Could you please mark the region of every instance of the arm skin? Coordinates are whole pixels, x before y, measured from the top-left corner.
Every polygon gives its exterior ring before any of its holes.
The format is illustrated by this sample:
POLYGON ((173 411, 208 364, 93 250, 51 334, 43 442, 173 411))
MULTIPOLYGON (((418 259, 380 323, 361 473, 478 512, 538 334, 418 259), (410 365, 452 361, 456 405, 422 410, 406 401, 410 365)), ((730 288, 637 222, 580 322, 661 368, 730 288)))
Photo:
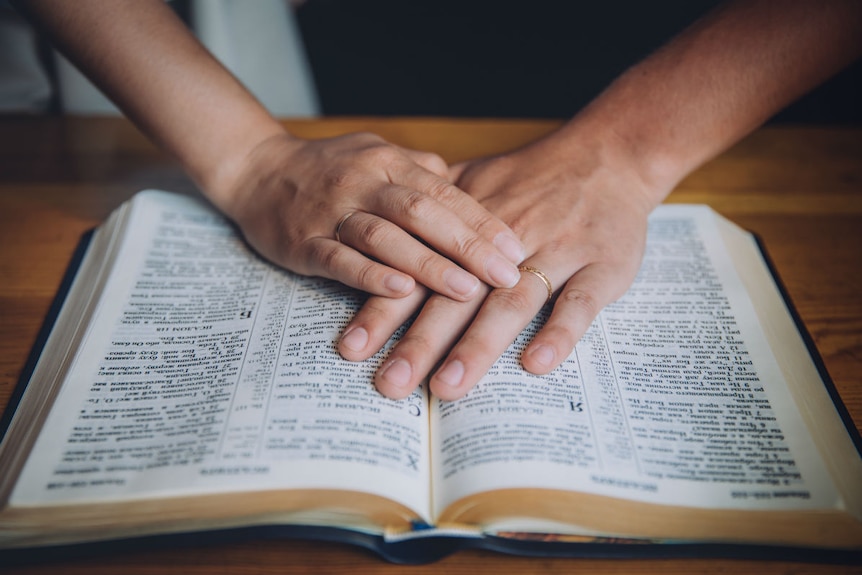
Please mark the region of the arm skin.
POLYGON ((515 264, 523 258, 523 247, 510 229, 447 179, 447 166, 437 155, 398 148, 371 134, 356 134, 328 140, 307 141, 291 136, 198 42, 163 0, 21 0, 15 4, 79 67, 116 102, 143 131, 178 158, 212 203, 239 224, 249 243, 265 257, 295 272, 332 278, 377 295, 401 298, 411 293, 418 282, 458 300, 467 300, 479 294, 482 281, 499 287, 515 285, 519 278, 515 264), (335 240, 335 229, 342 215, 354 212, 340 229, 341 242, 335 240))
MULTIPOLYGON (((452 179, 516 231, 528 249, 524 264, 542 270, 558 291, 551 316, 521 356, 524 368, 541 375, 557 367, 568 355, 601 309, 625 293, 635 276, 643 255, 648 215, 687 174, 756 128, 774 113, 857 58, 862 52, 862 1, 748 0, 723 5, 617 79, 605 92, 558 131, 526 147, 501 156, 476 160, 453 168, 452 179)), ((538 278, 525 272, 515 289, 491 289, 485 299, 464 303, 433 296, 376 375, 376 386, 385 395, 396 398, 406 396, 441 362, 430 378, 430 390, 441 399, 456 399, 469 391, 545 303, 548 291, 538 278)), ((372 297, 343 332, 339 350, 348 359, 363 359, 380 347, 398 325, 422 305, 422 295, 417 292, 401 300, 372 297)))

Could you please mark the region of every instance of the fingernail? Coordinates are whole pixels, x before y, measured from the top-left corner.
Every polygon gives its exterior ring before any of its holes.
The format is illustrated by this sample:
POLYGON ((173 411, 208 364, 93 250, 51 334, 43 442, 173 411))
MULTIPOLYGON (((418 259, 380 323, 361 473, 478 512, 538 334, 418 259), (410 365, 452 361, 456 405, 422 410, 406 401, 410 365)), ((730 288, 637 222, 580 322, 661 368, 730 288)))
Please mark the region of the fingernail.
POLYGON ((413 285, 412 279, 403 276, 399 274, 387 274, 384 279, 384 286, 391 291, 399 294, 404 293, 406 294, 412 291, 413 285))
POLYGON ((359 352, 363 350, 367 344, 369 339, 368 331, 361 327, 355 327, 344 334, 341 339, 341 343, 350 350, 359 352))
POLYGON ((409 384, 412 373, 412 369, 410 365, 406 360, 400 359, 396 359, 384 367, 383 371, 380 375, 383 381, 393 386, 400 388, 404 388, 409 384))
POLYGON ((514 264, 498 256, 494 255, 487 260, 486 269, 488 274, 497 286, 509 288, 514 287, 520 279, 520 274, 514 264))
POLYGON ((494 239, 493 243, 513 264, 519 264, 525 259, 525 249, 520 241, 508 234, 501 232, 494 239))
POLYGON ((478 290, 480 283, 478 279, 472 275, 458 268, 449 268, 443 274, 444 281, 450 289, 459 294, 465 296, 469 296, 473 294, 478 290))
POLYGON ((529 353, 534 362, 546 368, 552 366, 555 358, 555 353, 552 347, 544 344, 540 344, 529 353))
POLYGON ((458 360, 453 360, 447 364, 436 374, 436 378, 446 385, 453 387, 457 387, 461 382, 463 378, 465 370, 463 363, 458 360))

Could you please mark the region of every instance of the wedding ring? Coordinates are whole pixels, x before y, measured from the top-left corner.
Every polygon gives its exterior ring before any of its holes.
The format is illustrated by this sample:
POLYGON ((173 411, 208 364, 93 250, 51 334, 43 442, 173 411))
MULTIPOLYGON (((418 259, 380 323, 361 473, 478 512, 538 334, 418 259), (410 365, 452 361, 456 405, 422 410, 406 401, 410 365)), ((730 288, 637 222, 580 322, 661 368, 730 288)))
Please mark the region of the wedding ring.
POLYGON ((341 242, 340 232, 345 222, 352 216, 357 212, 348 212, 341 217, 338 221, 335 228, 335 237, 336 241, 341 242))
POLYGON ((526 272, 534 275, 542 281, 546 288, 548 293, 546 303, 551 300, 553 293, 553 288, 551 283, 547 276, 543 272, 538 269, 534 267, 528 266, 518 266, 518 270, 522 272, 526 272))

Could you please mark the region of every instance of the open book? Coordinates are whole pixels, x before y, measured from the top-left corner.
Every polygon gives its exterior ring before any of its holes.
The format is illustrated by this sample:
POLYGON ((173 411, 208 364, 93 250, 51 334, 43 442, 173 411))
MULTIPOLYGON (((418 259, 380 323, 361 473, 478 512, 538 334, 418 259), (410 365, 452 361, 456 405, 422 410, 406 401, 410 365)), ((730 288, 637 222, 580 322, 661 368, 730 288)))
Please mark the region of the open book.
POLYGON ((447 404, 419 389, 401 402, 380 397, 370 380, 387 351, 359 364, 340 359, 334 343, 362 296, 331 281, 294 276, 255 257, 223 218, 196 198, 148 190, 120 207, 93 235, 48 338, 22 392, 0 448, 0 553, 193 533, 213 534, 259 528, 297 536, 337 538, 370 546, 394 561, 427 560, 461 547, 478 546, 523 553, 578 553, 581 544, 641 550, 658 546, 668 555, 692 545, 729 549, 799 549, 858 554, 862 547, 862 459, 845 422, 752 237, 705 206, 663 205, 651 216, 645 260, 630 292, 602 312, 566 363, 547 377, 532 376, 520 369, 518 354, 541 320, 526 330, 468 397, 447 404))

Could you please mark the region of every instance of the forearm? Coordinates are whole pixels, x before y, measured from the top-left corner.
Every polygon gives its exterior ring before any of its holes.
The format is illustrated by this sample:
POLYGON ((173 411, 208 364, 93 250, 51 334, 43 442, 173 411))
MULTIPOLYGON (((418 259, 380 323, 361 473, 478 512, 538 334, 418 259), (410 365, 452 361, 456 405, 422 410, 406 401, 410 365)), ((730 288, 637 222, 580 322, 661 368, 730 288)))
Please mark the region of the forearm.
MULTIPOLYGON (((517 232, 528 249, 521 268, 524 277, 512 290, 491 290, 480 306, 432 296, 388 356, 374 380, 379 390, 389 397, 404 398, 423 382, 437 396, 448 401, 464 396, 489 369, 527 324, 556 294, 552 312, 521 354, 522 365, 534 374, 548 373, 569 356, 602 308, 625 293, 641 267, 649 213, 686 174, 742 137, 780 108, 853 59, 860 52, 859 25, 862 3, 835 1, 819 7, 809 0, 751 1, 727 4, 623 75, 583 111, 556 132, 520 150, 454 167, 450 173, 456 182, 517 232)), ((423 299, 370 299, 346 329, 339 349, 348 358, 362 360, 377 352, 423 299)))
POLYGON ((161 0, 20 0, 18 6, 46 31, 49 37, 154 140, 177 157, 208 198, 241 228, 248 243, 264 257, 296 273, 332 278, 372 294, 399 298, 411 293, 417 282, 457 300, 471 299, 483 281, 495 286, 512 286, 520 279, 515 263, 522 257, 520 240, 497 218, 445 179, 446 163, 436 155, 403 149, 368 133, 307 141, 290 135, 225 68, 214 59, 161 0))
POLYGON ((748 0, 727 3, 685 31, 664 47, 625 73, 589 106, 553 137, 564 149, 567 141, 593 139, 602 150, 618 156, 618 162, 634 167, 650 189, 653 203, 659 203, 683 177, 766 121, 770 116, 851 62, 862 53, 862 3, 855 0, 819 2, 807 0, 748 0))
POLYGON ((207 52, 163 0, 108 1, 98 0, 29 0, 16 3, 58 46, 80 68, 147 134, 181 161, 188 172, 215 204, 228 212, 233 188, 230 183, 248 151, 267 138, 285 132, 282 128, 243 86, 207 52))

